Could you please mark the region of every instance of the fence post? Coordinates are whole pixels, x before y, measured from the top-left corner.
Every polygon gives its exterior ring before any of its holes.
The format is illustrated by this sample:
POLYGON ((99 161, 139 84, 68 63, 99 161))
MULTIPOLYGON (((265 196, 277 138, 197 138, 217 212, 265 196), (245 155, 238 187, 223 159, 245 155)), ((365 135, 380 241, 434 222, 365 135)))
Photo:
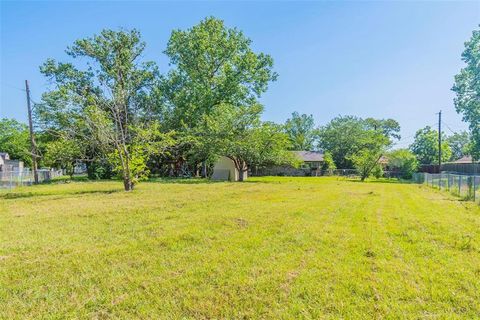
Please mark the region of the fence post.
POLYGON ((459 195, 461 198, 461 191, 462 179, 462 175, 460 175, 459 178, 459 195))
POLYGON ((473 201, 476 202, 476 176, 472 176, 473 180, 473 201))

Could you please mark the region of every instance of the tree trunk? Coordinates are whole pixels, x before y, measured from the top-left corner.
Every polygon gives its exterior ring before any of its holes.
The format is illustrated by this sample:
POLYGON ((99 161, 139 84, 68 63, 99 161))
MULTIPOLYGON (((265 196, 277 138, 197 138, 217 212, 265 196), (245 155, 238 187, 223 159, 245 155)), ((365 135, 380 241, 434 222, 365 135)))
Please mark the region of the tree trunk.
POLYGON ((123 180, 124 186, 125 191, 132 191, 134 189, 134 185, 130 178, 128 176, 124 176, 123 180))
POLYGON ((240 169, 242 170, 238 170, 239 172, 239 181, 242 182, 244 181, 244 175, 246 171, 247 170, 240 169))
POLYGON ((207 166, 206 161, 203 161, 202 164, 202 178, 207 178, 207 166))

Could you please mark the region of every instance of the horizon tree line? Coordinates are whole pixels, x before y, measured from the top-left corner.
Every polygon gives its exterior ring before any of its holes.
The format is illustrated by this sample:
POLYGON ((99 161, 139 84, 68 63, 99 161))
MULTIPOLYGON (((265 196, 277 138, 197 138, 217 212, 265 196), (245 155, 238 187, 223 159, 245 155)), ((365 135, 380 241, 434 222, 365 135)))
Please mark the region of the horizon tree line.
MULTIPOLYGON (((223 21, 210 16, 188 30, 173 30, 164 53, 170 60, 170 70, 162 74, 155 62, 141 60, 146 46, 138 30, 104 30, 92 37, 78 40, 65 50, 70 62, 58 62, 50 58, 40 67, 40 71, 51 83, 50 89, 42 95, 42 102, 35 106, 35 122, 43 165, 60 167, 72 174, 75 161, 85 161, 91 178, 105 178, 117 174, 123 179, 125 190, 132 190, 137 182, 153 174, 181 174, 186 171, 206 177, 217 156, 224 155, 231 159, 239 171, 241 181, 248 167, 296 163, 289 150, 324 150, 337 168, 357 168, 362 174, 362 180, 378 169, 379 158, 392 151, 394 144, 400 140, 400 124, 393 119, 360 118, 353 116, 338 116, 324 126, 316 127, 313 116, 295 112, 283 125, 259 120, 264 108, 258 99, 279 76, 273 69, 273 59, 269 54, 253 52, 250 41, 239 29, 226 27, 223 21)), ((467 65, 455 78, 455 107, 469 125, 470 132, 461 132, 444 139, 443 152, 444 162, 469 154, 478 159, 480 155, 480 70, 480 31, 475 30, 462 56, 467 65)), ((2 119, 0 125, 0 149, 10 152, 13 156, 30 163, 24 125, 12 119, 2 119)), ((417 131, 414 142, 407 150, 399 151, 392 158, 401 156, 411 159, 413 154, 417 162, 424 164, 433 163, 438 151, 438 133, 429 126, 417 131)))

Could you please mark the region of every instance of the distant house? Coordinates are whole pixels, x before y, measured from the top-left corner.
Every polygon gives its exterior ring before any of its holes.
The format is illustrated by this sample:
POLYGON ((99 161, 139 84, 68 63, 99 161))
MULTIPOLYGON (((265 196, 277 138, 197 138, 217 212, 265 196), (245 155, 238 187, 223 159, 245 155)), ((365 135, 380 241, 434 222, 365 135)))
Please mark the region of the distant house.
POLYGON ((3 171, 7 171, 6 164, 10 159, 9 154, 5 152, 0 152, 0 172, 3 171))
POLYGON ((465 156, 455 161, 449 163, 462 164, 468 164, 475 163, 472 157, 470 156, 465 156))
POLYGON ((5 161, 8 160, 9 160, 9 157, 8 153, 2 152, 0 152, 0 172, 3 171, 5 165, 5 161))
POLYGON ((17 160, 11 160, 9 154, 5 152, 0 152, 0 171, 6 172, 7 171, 23 171, 24 167, 24 165, 23 161, 17 160))
POLYGON ((323 164, 324 160, 324 153, 321 151, 291 151, 298 159, 301 163, 299 168, 295 168, 290 165, 278 165, 263 167, 256 168, 252 170, 252 174, 258 176, 318 176, 322 174, 321 168, 323 164))
MULTIPOLYGON (((223 181, 239 181, 239 172, 236 168, 233 161, 229 157, 221 156, 217 161, 214 166, 213 171, 211 178, 212 180, 223 181)), ((246 171, 244 174, 244 180, 246 180, 248 174, 246 171)))
POLYGON ((302 162, 302 163, 301 167, 305 169, 313 169, 315 170, 321 168, 322 165, 324 161, 324 156, 323 152, 319 151, 292 151, 302 162))

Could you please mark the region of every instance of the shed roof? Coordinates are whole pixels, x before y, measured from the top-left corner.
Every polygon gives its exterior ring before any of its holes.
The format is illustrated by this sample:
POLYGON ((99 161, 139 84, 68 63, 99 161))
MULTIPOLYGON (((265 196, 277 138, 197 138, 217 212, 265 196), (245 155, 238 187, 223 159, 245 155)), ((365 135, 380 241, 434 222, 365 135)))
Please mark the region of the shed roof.
POLYGON ((323 152, 317 151, 293 151, 294 154, 303 161, 306 162, 320 162, 324 160, 324 156, 323 152))

